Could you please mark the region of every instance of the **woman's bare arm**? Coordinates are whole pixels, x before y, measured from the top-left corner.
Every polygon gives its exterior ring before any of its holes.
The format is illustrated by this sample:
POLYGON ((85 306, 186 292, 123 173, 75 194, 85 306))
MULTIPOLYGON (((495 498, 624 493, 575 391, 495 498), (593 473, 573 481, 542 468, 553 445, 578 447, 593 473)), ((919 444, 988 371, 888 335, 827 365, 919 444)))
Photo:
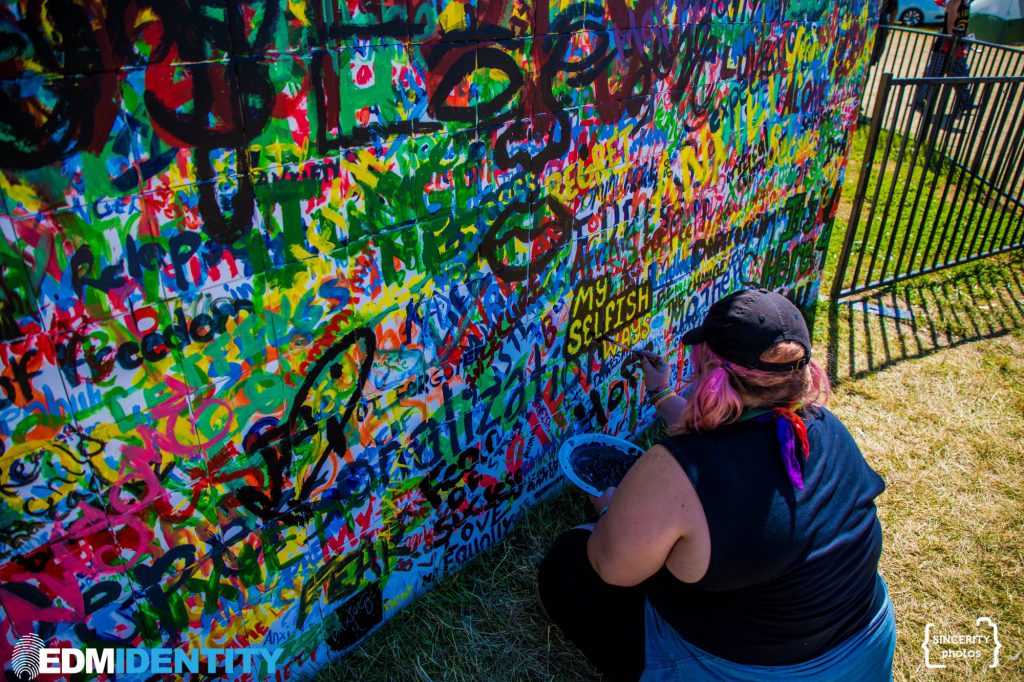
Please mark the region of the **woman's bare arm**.
POLYGON ((658 404, 656 410, 659 415, 666 423, 670 428, 679 422, 682 417, 683 408, 687 401, 682 397, 678 395, 671 395, 658 404))
POLYGON ((947 0, 945 7, 945 16, 944 18, 946 30, 950 35, 954 35, 956 17, 962 0, 947 0))
POLYGON ((623 586, 636 585, 653 575, 662 567, 677 542, 701 524, 706 525, 703 509, 691 482, 679 465, 662 445, 653 447, 638 460, 625 477, 611 499, 607 511, 599 520, 589 540, 588 553, 592 566, 606 583, 623 586))

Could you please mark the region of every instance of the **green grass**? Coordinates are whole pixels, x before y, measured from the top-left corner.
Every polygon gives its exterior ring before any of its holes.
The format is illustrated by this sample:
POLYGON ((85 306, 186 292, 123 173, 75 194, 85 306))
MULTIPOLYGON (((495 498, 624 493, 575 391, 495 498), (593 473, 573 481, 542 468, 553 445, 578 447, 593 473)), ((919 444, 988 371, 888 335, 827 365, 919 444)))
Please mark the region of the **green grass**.
POLYGON ((383 626, 346 657, 333 662, 318 675, 317 680, 592 680, 597 676, 539 610, 533 597, 535 569, 545 550, 561 531, 586 519, 586 498, 581 492, 568 492, 529 511, 499 546, 483 554, 455 574, 448 577, 383 626))
MULTIPOLYGON (((582 492, 570 486, 554 498, 526 512, 518 524, 498 546, 476 558, 460 571, 441 580, 439 584, 387 623, 344 658, 332 662, 314 679, 324 682, 328 680, 452 680, 467 681, 510 680, 595 680, 599 675, 541 612, 534 597, 536 568, 546 549, 561 532, 588 519, 593 513, 588 499, 582 492)), ((666 434, 663 425, 655 425, 639 437, 637 443, 647 448, 666 434)))
MULTIPOLYGON (((944 157, 937 149, 959 145, 958 135, 940 131, 935 151, 930 151, 928 142, 882 130, 880 135, 866 190, 864 206, 855 232, 851 259, 844 278, 845 287, 892 277, 895 273, 919 270, 999 248, 1024 232, 1024 209, 1002 199, 994 188, 989 188, 944 157), (857 255, 866 241, 867 247, 862 258, 857 255)), ((824 271, 825 279, 830 285, 834 278, 862 170, 868 135, 867 125, 855 130, 850 159, 824 271)))

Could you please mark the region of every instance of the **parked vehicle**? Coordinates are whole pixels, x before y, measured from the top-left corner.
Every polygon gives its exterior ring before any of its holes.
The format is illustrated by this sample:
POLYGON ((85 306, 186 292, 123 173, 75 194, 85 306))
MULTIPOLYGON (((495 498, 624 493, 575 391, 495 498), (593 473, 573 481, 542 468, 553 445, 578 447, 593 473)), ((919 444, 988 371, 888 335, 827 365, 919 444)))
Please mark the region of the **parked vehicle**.
POLYGON ((900 0, 896 19, 905 26, 920 26, 926 23, 941 23, 944 19, 944 0, 900 0))

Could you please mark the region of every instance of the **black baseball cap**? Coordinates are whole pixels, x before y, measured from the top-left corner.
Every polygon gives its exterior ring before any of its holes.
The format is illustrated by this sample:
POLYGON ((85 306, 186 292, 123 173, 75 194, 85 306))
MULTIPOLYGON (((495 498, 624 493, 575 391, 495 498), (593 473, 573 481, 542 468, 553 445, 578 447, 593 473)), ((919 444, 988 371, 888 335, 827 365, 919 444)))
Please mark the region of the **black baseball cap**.
POLYGON ((705 342, 711 350, 727 360, 747 368, 773 372, 785 372, 803 369, 810 360, 811 344, 808 328, 800 310, 782 294, 760 288, 737 291, 722 298, 710 306, 702 324, 684 334, 681 340, 685 346, 705 342), (780 363, 763 362, 760 357, 765 351, 781 341, 798 342, 805 350, 804 357, 794 362, 780 363))

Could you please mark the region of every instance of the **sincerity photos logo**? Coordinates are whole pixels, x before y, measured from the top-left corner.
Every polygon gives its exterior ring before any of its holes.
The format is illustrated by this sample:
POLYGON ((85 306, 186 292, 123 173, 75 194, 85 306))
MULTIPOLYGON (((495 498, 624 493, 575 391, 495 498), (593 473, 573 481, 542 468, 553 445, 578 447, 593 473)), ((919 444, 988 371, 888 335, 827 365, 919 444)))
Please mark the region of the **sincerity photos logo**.
POLYGON ((250 648, 215 649, 211 648, 195 648, 190 650, 163 648, 60 648, 46 647, 38 636, 30 634, 19 638, 13 650, 10 668, 17 680, 30 681, 43 674, 123 674, 212 673, 219 672, 243 674, 260 672, 260 664, 267 665, 263 672, 273 675, 276 671, 276 666, 283 653, 283 649, 250 648))
POLYGON ((998 625, 990 618, 984 616, 977 618, 973 631, 939 632, 933 623, 926 624, 922 647, 924 651, 925 667, 929 669, 942 669, 953 663, 980 663, 989 668, 996 668, 999 664, 999 656, 1002 645, 999 641, 998 625))

